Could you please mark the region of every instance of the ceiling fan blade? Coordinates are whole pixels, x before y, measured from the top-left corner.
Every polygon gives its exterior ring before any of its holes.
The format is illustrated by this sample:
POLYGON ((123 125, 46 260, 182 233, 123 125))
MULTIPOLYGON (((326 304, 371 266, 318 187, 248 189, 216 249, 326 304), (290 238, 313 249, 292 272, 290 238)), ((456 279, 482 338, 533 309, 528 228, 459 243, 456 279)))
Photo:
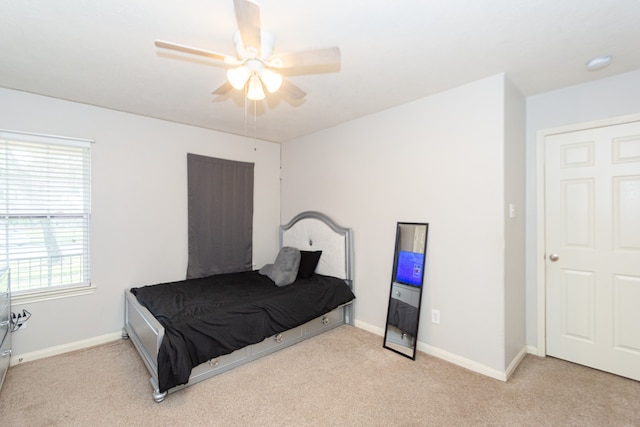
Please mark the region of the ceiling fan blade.
POLYGON ((225 81, 222 85, 212 92, 212 94, 217 95, 223 95, 229 92, 234 87, 227 81, 225 81))
POLYGON ((222 61, 226 63, 234 65, 238 65, 239 61, 235 57, 215 52, 193 47, 189 46, 161 40, 155 40, 155 45, 160 48, 168 49, 183 52, 207 57, 222 61))
POLYGON ((301 67, 309 67, 321 65, 339 65, 341 61, 341 55, 338 47, 327 48, 297 52, 278 54, 269 59, 269 66, 275 68, 281 69, 301 67))
POLYGON ((284 79, 281 86, 280 90, 288 96, 295 99, 301 99, 305 97, 307 93, 297 86, 289 81, 288 79, 284 79))
POLYGON ((245 49, 252 48, 259 52, 261 45, 261 28, 260 7, 255 3, 248 0, 234 0, 234 6, 238 27, 245 49))

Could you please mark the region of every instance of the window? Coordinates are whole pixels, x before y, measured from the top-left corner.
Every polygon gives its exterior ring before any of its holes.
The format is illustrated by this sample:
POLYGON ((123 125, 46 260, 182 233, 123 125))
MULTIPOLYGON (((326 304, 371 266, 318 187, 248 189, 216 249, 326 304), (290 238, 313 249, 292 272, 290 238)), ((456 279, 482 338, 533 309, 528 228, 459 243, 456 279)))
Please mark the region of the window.
POLYGON ((60 295, 90 286, 89 243, 90 198, 90 142, 57 137, 0 131, 0 239, 0 264, 9 265, 11 273, 11 289, 14 297, 42 295, 60 295))

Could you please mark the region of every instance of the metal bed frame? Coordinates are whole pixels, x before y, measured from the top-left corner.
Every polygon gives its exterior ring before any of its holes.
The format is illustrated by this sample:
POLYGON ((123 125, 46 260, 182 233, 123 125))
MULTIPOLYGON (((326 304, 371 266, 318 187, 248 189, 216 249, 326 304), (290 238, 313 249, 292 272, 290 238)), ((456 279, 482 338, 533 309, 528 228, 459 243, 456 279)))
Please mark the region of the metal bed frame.
MULTIPOLYGON (((302 325, 268 338, 261 342, 210 360, 193 368, 187 384, 181 385, 164 392, 159 392, 157 363, 158 351, 164 336, 164 328, 146 308, 140 304, 130 290, 125 290, 125 323, 122 334, 123 338, 131 340, 151 375, 150 381, 153 389, 152 398, 159 403, 165 399, 167 394, 228 371, 232 369, 310 338, 344 324, 353 325, 352 303, 348 303, 302 325)), ((322 250, 323 254, 316 270, 319 274, 330 275, 341 278, 353 289, 353 253, 352 230, 338 225, 326 215, 315 211, 306 211, 297 215, 288 223, 280 227, 280 246, 291 246, 303 250, 322 250)))

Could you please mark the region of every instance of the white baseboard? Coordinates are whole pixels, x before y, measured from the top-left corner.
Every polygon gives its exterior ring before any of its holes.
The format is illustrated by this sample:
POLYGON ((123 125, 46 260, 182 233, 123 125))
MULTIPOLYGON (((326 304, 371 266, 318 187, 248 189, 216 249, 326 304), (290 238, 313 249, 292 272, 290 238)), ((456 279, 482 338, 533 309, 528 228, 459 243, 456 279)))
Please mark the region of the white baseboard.
MULTIPOLYGON (((505 372, 493 369, 477 362, 454 354, 424 343, 418 341, 417 350, 481 374, 487 376, 506 382, 527 353, 537 355, 537 348, 530 346, 524 347, 510 365, 505 372)), ((112 342, 122 338, 122 332, 116 332, 100 336, 27 353, 12 355, 10 359, 10 366, 28 362, 65 353, 112 342)), ((354 326, 382 337, 384 336, 384 329, 375 326, 355 319, 354 326)))
POLYGON ((518 354, 512 361, 510 364, 507 368, 505 381, 507 381, 511 376, 516 369, 527 354, 528 352, 528 347, 524 346, 518 354))
POLYGON ((537 347, 529 345, 526 346, 527 353, 539 356, 543 356, 544 358, 544 355, 540 355, 537 347))
POLYGON ((506 372, 503 372, 487 366, 480 363, 446 351, 436 347, 420 342, 418 342, 417 349, 432 356, 437 357, 446 361, 483 375, 503 381, 507 380, 506 372))
POLYGON ((58 355, 69 352, 87 348, 115 341, 122 338, 122 332, 115 332, 112 333, 66 344, 60 345, 22 354, 12 355, 10 359, 10 366, 58 355))
POLYGON ((382 337, 384 337, 385 331, 383 328, 380 328, 372 325, 365 322, 360 321, 356 319, 354 323, 354 326, 372 333, 378 335, 382 337))
MULTIPOLYGON (((417 350, 470 370, 483 375, 503 381, 507 381, 511 374, 513 373, 527 353, 532 353, 531 348, 527 346, 523 348, 509 366, 505 372, 497 370, 477 362, 443 350, 439 348, 426 344, 422 342, 418 342, 417 346, 417 350)), ((356 320, 354 326, 383 337, 385 332, 383 328, 380 328, 364 322, 356 320)))

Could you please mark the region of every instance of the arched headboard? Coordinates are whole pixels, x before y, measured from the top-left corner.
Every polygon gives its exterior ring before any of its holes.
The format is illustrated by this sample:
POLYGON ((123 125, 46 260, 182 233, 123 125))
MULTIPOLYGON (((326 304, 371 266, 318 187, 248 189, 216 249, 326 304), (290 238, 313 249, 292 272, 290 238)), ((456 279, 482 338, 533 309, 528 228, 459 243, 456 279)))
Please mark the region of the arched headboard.
POLYGON ((308 251, 314 251, 323 250, 316 272, 320 274, 343 278, 351 288, 353 284, 353 238, 351 229, 339 225, 326 215, 316 211, 305 211, 297 215, 288 223, 280 227, 280 247, 289 246, 308 251))

